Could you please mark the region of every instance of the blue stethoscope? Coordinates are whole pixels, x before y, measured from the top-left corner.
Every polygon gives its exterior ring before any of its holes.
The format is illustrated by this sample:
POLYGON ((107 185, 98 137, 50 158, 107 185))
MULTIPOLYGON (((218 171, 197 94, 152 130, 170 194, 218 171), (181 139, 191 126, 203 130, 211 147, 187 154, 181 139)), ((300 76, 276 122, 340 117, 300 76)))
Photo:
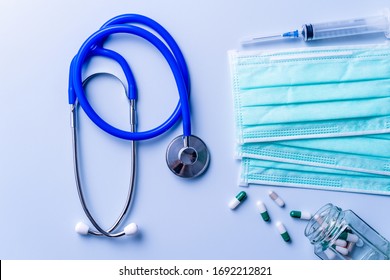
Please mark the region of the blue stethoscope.
POLYGON ((134 223, 127 225, 123 231, 113 233, 129 210, 134 188, 136 159, 135 152, 135 141, 150 139, 159 136, 168 130, 182 118, 183 122, 183 135, 175 138, 169 145, 166 152, 167 165, 172 172, 180 177, 191 178, 198 176, 206 170, 209 162, 209 152, 204 142, 199 138, 191 134, 191 128, 189 104, 190 82, 187 66, 181 51, 174 39, 160 24, 150 18, 136 14, 124 14, 111 19, 85 41, 72 61, 70 68, 68 95, 71 108, 71 120, 75 174, 78 193, 83 210, 96 230, 92 230, 85 224, 81 222, 76 225, 76 232, 85 235, 89 234, 101 236, 116 237, 135 234, 138 230, 138 226, 134 223), (127 199, 124 207, 117 220, 108 230, 104 230, 95 220, 87 207, 81 185, 80 174, 78 159, 77 129, 76 128, 78 103, 87 115, 99 128, 112 135, 124 139, 130 140, 132 147, 132 159, 131 177, 127 199), (178 90, 180 99, 174 111, 168 119, 160 125, 153 129, 141 132, 136 131, 136 112, 137 88, 134 76, 126 60, 118 53, 103 46, 109 36, 118 33, 124 33, 136 35, 148 41, 157 48, 167 61, 173 74, 178 90), (82 76, 83 66, 93 56, 102 56, 116 61, 121 67, 127 80, 128 88, 127 96, 130 104, 130 127, 129 131, 119 129, 109 124, 98 115, 89 103, 85 93, 85 85, 94 77, 101 74, 116 77, 112 74, 104 73, 97 73, 83 80, 82 76), (164 41, 160 40, 156 35, 139 26, 145 26, 157 33, 164 41))

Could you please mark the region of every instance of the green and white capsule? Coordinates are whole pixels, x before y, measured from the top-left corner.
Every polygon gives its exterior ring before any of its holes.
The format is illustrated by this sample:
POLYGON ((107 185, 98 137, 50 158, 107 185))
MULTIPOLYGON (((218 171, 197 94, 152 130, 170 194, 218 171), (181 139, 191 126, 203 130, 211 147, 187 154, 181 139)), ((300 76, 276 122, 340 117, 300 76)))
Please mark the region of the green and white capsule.
POLYGON ((276 225, 276 227, 281 236, 285 242, 289 242, 291 239, 285 227, 282 222, 277 222, 276 225))
POLYGON ((242 191, 241 192, 237 194, 235 198, 231 200, 229 204, 229 208, 233 210, 234 209, 243 201, 247 198, 246 192, 242 191))
POLYGON ((292 210, 290 213, 290 216, 294 218, 306 220, 310 220, 312 216, 309 212, 303 211, 292 210))
POLYGON ((270 221, 270 218, 267 210, 265 205, 262 201, 258 201, 257 204, 257 206, 260 212, 260 214, 263 220, 267 222, 268 221, 270 221))
POLYGON ((344 231, 337 237, 340 239, 345 240, 349 242, 352 242, 357 243, 359 241, 359 237, 356 235, 352 233, 346 232, 348 231, 344 231))

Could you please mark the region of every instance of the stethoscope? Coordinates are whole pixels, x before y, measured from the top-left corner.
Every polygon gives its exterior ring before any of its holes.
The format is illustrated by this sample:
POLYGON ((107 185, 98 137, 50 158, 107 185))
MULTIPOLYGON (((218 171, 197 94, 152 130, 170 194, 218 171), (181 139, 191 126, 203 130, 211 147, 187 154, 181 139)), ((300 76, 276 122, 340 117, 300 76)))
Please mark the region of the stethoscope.
POLYGON ((123 231, 113 233, 122 221, 129 209, 132 200, 135 181, 136 151, 135 141, 150 139, 159 136, 168 130, 182 118, 183 124, 183 135, 176 137, 169 145, 166 151, 166 161, 169 168, 174 174, 184 178, 193 178, 202 174, 207 168, 210 158, 208 150, 204 142, 199 138, 191 134, 191 128, 189 104, 190 82, 187 66, 181 51, 174 39, 162 26, 155 21, 145 16, 134 14, 125 14, 113 18, 106 23, 85 41, 72 61, 70 67, 68 95, 71 112, 71 120, 75 176, 78 194, 84 212, 96 230, 92 230, 85 223, 81 222, 76 225, 76 231, 83 235, 89 234, 99 236, 116 237, 136 234, 139 227, 134 223, 127 225, 123 231), (78 157, 77 112, 78 105, 80 105, 88 117, 100 128, 111 135, 131 141, 131 177, 128 194, 124 207, 116 221, 109 229, 105 230, 98 224, 87 207, 80 178, 80 170, 78 157), (165 122, 153 129, 141 132, 136 131, 136 110, 137 88, 134 76, 126 60, 118 52, 102 47, 109 36, 117 33, 124 33, 136 35, 148 41, 157 48, 167 61, 173 74, 178 90, 180 99, 173 113, 165 122), (104 75, 119 79, 111 73, 96 73, 83 80, 82 75, 83 67, 88 60, 95 56, 102 56, 114 60, 121 66, 127 81, 128 87, 127 96, 130 107, 130 127, 129 131, 119 129, 104 121, 95 111, 90 104, 85 93, 85 87, 88 82, 97 76, 104 75), (147 30, 132 24, 143 25, 157 33, 164 41, 147 30))

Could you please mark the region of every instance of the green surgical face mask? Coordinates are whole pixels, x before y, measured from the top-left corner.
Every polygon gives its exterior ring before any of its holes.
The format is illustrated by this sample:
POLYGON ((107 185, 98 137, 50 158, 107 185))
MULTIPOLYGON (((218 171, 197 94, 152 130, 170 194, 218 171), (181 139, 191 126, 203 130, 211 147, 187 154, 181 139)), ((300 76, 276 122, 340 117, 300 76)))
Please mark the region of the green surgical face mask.
POLYGON ((245 52, 233 51, 229 53, 233 85, 233 91, 238 142, 243 143, 348 136, 386 133, 390 132, 390 44, 376 46, 350 47, 306 48, 293 50, 254 52, 245 52))
MULTIPOLYGON (((303 140, 280 141, 274 142, 246 143, 238 147, 237 156, 240 158, 248 158, 259 159, 284 163, 290 163, 298 165, 304 165, 327 168, 390 176, 390 142, 385 133, 382 137, 368 136, 360 136, 336 138, 330 138, 303 140)), ((295 170, 301 170, 302 166, 295 166, 295 170)))
POLYGON ((246 186, 249 184, 255 184, 276 186, 293 187, 328 190, 354 192, 386 195, 390 195, 390 177, 378 176, 351 171, 335 170, 325 168, 301 165, 297 169, 297 165, 293 164, 244 158, 241 163, 240 186, 246 186))

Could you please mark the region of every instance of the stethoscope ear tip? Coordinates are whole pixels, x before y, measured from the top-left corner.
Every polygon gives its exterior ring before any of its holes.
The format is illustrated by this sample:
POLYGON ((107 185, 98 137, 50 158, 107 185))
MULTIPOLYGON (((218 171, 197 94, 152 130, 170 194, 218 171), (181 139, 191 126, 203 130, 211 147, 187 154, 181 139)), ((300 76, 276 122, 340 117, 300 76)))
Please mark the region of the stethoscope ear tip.
MULTIPOLYGON (((129 223, 124 229, 122 233, 117 236, 123 235, 123 233, 127 236, 131 236, 136 235, 139 231, 138 225, 135 223, 129 223)), ((76 224, 75 229, 76 232, 81 235, 88 235, 90 232, 90 229, 88 225, 82 222, 80 222, 76 224)), ((96 233, 92 232, 90 233, 95 234, 96 233)))
POLYGON ((139 229, 138 230, 138 225, 135 223, 131 223, 124 228, 124 232, 126 236, 133 235, 137 234, 139 229))
POLYGON ((88 235, 89 231, 89 226, 82 222, 80 222, 76 224, 75 229, 76 232, 81 235, 88 235))

